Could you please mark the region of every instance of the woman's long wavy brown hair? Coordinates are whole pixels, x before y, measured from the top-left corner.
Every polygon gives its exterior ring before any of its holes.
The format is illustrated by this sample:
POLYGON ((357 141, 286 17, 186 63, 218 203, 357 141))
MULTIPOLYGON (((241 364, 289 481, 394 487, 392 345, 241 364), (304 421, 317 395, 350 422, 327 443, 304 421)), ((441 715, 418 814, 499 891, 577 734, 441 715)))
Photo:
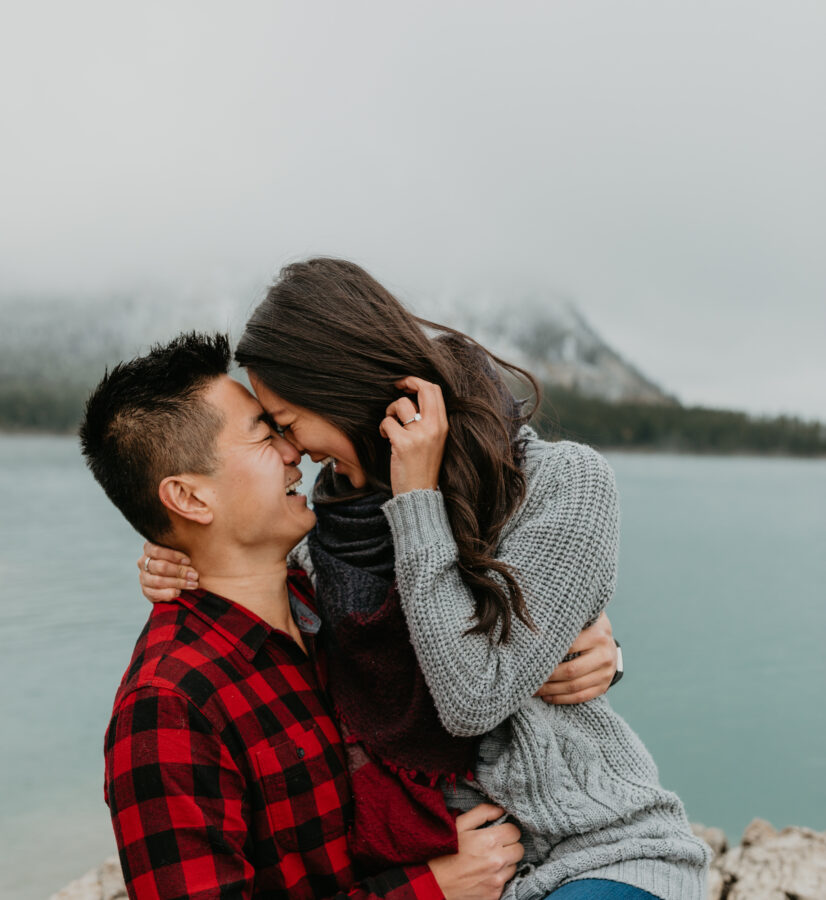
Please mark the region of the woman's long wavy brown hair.
POLYGON ((388 405, 402 395, 394 382, 412 374, 441 386, 450 423, 439 483, 458 550, 458 568, 475 599, 476 624, 468 630, 508 641, 514 616, 532 626, 519 583, 508 565, 494 558, 502 528, 525 497, 525 479, 520 466, 523 447, 517 434, 539 403, 539 384, 529 373, 494 356, 462 332, 413 316, 376 280, 355 263, 321 257, 286 266, 248 322, 236 352, 236 360, 286 401, 315 412, 347 434, 372 487, 389 489, 390 447, 377 429, 388 405), (498 370, 510 373, 530 387, 535 397, 529 413, 506 386, 498 370))

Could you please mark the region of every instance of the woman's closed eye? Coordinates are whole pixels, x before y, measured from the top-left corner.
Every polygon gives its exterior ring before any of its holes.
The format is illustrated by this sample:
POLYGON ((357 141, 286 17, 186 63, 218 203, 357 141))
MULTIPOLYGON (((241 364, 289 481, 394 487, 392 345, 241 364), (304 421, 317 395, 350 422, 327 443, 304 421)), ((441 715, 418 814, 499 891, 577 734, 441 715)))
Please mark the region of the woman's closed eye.
POLYGON ((267 439, 273 438, 274 434, 284 438, 286 427, 278 424, 270 413, 264 413, 260 418, 268 428, 270 432, 267 439))

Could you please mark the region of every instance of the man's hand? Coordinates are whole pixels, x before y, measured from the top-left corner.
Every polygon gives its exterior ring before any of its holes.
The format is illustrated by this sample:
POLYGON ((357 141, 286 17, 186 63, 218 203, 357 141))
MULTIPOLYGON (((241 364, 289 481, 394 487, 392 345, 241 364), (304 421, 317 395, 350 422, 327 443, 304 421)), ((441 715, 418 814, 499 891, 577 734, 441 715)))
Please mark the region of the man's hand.
POLYGON ((504 815, 504 810, 491 804, 481 804, 457 817, 458 853, 437 858, 428 863, 447 900, 499 900, 505 884, 515 874, 517 864, 524 856, 524 849, 519 841, 520 833, 517 827, 510 823, 483 827, 487 823, 504 815))
POLYGON ((601 695, 608 690, 617 668, 617 647, 612 635, 612 627, 604 611, 592 626, 583 630, 568 652, 580 654, 570 661, 561 663, 535 694, 546 702, 558 705, 569 705, 585 702, 601 695))

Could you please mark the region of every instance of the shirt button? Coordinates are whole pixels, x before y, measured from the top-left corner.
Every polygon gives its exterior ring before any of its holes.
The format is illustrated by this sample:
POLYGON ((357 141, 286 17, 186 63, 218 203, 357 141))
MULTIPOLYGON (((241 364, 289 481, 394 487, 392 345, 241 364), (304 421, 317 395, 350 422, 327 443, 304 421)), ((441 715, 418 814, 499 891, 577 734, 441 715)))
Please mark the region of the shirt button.
POLYGON ((297 754, 299 758, 304 758, 305 754, 305 749, 299 747, 297 750, 297 754))

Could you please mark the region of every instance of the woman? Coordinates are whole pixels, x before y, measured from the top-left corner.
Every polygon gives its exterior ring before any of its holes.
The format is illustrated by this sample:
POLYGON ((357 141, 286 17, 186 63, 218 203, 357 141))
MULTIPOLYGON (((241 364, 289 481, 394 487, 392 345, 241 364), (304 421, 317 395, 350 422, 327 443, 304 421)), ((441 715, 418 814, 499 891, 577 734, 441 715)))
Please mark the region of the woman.
MULTIPOLYGON (((618 512, 613 475, 602 457, 580 444, 541 442, 527 425, 528 417, 498 375, 495 364, 535 385, 528 374, 491 356, 463 334, 414 318, 375 280, 353 263, 321 259, 287 267, 247 325, 236 354, 264 407, 296 447, 318 461, 331 456, 314 495, 319 521, 301 558, 313 570, 331 651, 331 685, 342 684, 334 698, 353 750, 354 794, 389 799, 387 812, 419 806, 422 830, 408 837, 425 844, 446 838, 451 822, 431 791, 438 780, 453 807, 468 808, 485 795, 509 811, 522 826, 528 866, 505 890, 513 898, 596 896, 703 898, 708 849, 691 834, 681 802, 658 785, 656 767, 637 737, 602 698, 580 705, 547 705, 533 695, 563 658, 580 630, 599 616, 615 588, 618 512), (405 623, 442 725, 430 714, 414 659, 406 657, 405 623), (388 765, 402 778, 396 794, 385 777, 388 765), (383 711, 387 725, 376 728, 376 711, 383 711), (475 770, 475 780, 461 778, 467 768, 475 770)), ((392 851, 393 833, 371 833, 366 815, 357 829, 365 860, 392 851)))

